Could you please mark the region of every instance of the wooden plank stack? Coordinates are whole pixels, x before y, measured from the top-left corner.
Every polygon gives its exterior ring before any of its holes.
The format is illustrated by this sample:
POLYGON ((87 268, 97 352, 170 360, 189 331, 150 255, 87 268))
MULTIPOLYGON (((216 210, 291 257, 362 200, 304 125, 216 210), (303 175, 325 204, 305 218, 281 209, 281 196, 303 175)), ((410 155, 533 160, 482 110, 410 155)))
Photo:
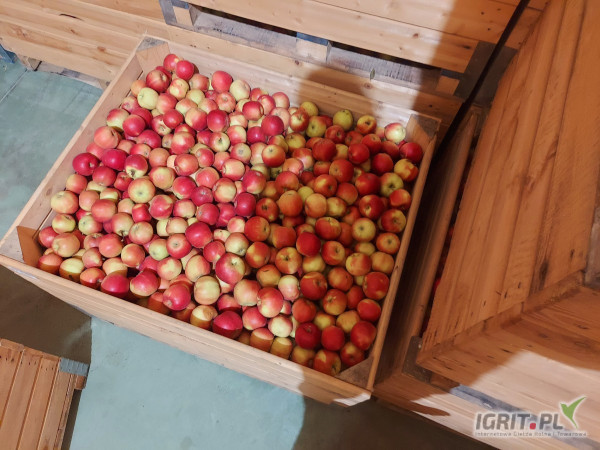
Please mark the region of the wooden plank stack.
POLYGON ((61 358, 40 352, 9 341, 0 339, 0 441, 4 449, 61 448, 74 390, 81 390, 85 382, 85 376, 61 371, 61 358))

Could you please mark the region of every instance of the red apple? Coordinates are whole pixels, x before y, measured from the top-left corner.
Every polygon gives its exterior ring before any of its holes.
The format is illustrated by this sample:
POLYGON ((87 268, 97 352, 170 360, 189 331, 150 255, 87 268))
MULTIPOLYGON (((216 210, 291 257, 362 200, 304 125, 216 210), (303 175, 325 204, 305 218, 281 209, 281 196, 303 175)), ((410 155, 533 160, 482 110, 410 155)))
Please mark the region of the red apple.
POLYGON ((340 352, 340 357, 343 364, 348 367, 351 367, 361 362, 365 359, 364 351, 355 346, 352 342, 347 342, 342 348, 340 352))
POLYGON ((241 334, 243 327, 242 320, 240 316, 235 312, 231 311, 225 311, 217 316, 213 321, 213 325, 212 327, 214 332, 221 335, 231 339, 235 339, 241 334))
POLYGON ((311 322, 306 322, 301 324, 298 328, 295 333, 295 339, 298 346, 305 349, 313 349, 320 344, 321 336, 321 332, 315 324, 311 322))
POLYGON ((309 299, 314 300, 318 300, 324 297, 327 291, 327 281, 322 273, 316 272, 311 272, 306 274, 301 278, 300 283, 300 288, 302 295, 309 299))
POLYGON ((377 333, 377 330, 373 324, 369 322, 365 321, 359 321, 352 329, 350 335, 351 342, 358 348, 362 350, 368 350, 375 338, 377 333))
POLYGON ((226 253, 216 262, 215 269, 216 276, 221 280, 229 284, 234 284, 238 282, 243 278, 245 271, 245 265, 244 260, 237 255, 230 253, 226 253))

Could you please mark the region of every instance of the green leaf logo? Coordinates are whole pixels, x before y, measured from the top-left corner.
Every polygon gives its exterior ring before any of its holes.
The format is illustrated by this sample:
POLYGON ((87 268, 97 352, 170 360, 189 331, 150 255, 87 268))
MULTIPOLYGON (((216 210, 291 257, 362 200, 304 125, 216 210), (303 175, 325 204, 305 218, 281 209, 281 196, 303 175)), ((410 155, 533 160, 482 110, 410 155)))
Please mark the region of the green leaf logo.
POLYGON ((575 411, 578 406, 586 397, 581 397, 573 402, 569 405, 568 405, 564 403, 560 403, 561 408, 564 415, 566 417, 573 423, 577 430, 579 428, 578 427, 574 419, 574 417, 575 411))

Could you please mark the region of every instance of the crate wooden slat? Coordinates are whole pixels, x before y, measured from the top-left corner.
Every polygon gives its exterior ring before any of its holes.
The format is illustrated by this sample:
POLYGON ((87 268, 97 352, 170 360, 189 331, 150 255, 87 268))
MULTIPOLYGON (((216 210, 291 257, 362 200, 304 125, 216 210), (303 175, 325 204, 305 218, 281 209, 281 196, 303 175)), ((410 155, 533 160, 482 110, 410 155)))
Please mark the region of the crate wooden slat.
POLYGON ((564 2, 550 2, 534 32, 521 49, 500 88, 520 92, 494 104, 475 154, 474 166, 466 188, 442 280, 434 299, 432 314, 417 363, 429 370, 533 413, 558 409, 558 402, 568 402, 585 394, 588 398, 578 411, 579 428, 587 431, 589 438, 599 441, 600 385, 600 325, 597 268, 600 193, 600 133, 595 120, 600 113, 600 90, 595 79, 599 64, 593 48, 600 35, 595 19, 600 16, 600 6, 596 1, 571 0, 564 2), (517 114, 518 122, 508 120, 517 114), (487 204, 495 205, 491 214, 487 204), (476 168, 488 165, 484 172, 476 168))
POLYGON ((83 388, 84 376, 61 371, 61 359, 9 341, 0 339, 0 441, 6 449, 61 448, 67 418, 74 390, 83 388))
POLYGON ((387 18, 392 20, 474 39, 479 41, 496 42, 502 33, 514 9, 513 5, 491 0, 464 0, 453 2, 442 2, 435 0, 411 0, 400 2, 395 2, 388 0, 374 0, 367 2, 356 0, 314 0, 320 3, 326 4, 379 17, 387 18))
POLYGON ((39 368, 37 377, 23 425, 19 444, 19 448, 27 449, 34 448, 38 442, 40 437, 47 408, 58 371, 59 359, 55 359, 44 357, 41 361, 39 368))

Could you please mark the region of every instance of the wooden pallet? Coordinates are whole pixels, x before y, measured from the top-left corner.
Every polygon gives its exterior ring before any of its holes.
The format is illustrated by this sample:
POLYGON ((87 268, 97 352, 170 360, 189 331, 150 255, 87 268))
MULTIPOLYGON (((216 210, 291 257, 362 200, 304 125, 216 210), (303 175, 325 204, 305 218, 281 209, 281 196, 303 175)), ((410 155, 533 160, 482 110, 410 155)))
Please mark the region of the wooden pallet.
POLYGON ((71 373, 66 359, 43 353, 0 338, 0 446, 4 449, 38 449, 61 448, 74 390, 82 390, 85 385, 87 366, 79 363, 70 366, 77 367, 76 373, 71 373))

